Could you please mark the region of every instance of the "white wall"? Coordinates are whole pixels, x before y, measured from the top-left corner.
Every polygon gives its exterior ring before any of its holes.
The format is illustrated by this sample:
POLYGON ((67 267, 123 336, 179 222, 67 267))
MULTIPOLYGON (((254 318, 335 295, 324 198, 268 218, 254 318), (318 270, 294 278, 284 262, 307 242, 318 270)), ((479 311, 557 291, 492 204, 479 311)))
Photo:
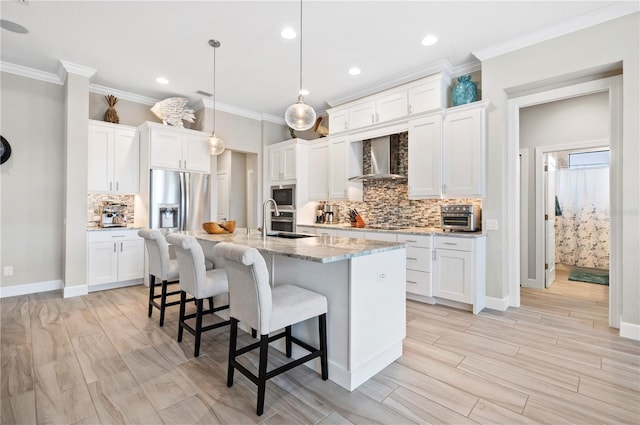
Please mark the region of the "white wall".
POLYGON ((543 104, 520 109, 520 148, 529 150, 528 174, 521 177, 528 185, 528 197, 527 208, 529 212, 527 225, 528 229, 528 263, 521 264, 521 268, 527 268, 527 276, 531 279, 536 279, 536 217, 534 213, 536 209, 535 170, 534 164, 535 158, 534 149, 537 147, 562 145, 607 140, 609 136, 609 107, 608 96, 606 92, 592 94, 543 104))
POLYGON ((62 276, 63 259, 64 159, 64 121, 63 86, 1 72, 1 109, 0 132, 11 144, 12 154, 9 160, 0 166, 0 207, 1 211, 0 270, 5 266, 14 266, 14 275, 9 277, 0 276, 1 287, 30 283, 60 280, 62 276))
POLYGON ((482 68, 484 98, 491 100, 492 106, 488 112, 487 175, 487 195, 483 204, 483 217, 499 219, 500 230, 488 232, 487 241, 487 279, 487 294, 500 299, 508 294, 508 276, 507 251, 509 235, 506 229, 510 216, 507 192, 507 181, 514 176, 507 175, 507 141, 508 93, 514 95, 528 89, 569 80, 592 70, 623 64, 623 94, 622 177, 622 205, 613 206, 612 214, 618 214, 622 223, 622 273, 621 280, 623 297, 622 321, 640 327, 640 311, 637 301, 640 297, 640 264, 637 260, 640 256, 640 175, 639 171, 640 153, 638 118, 640 111, 638 75, 640 75, 639 56, 640 49, 639 14, 630 15, 483 61, 482 68))

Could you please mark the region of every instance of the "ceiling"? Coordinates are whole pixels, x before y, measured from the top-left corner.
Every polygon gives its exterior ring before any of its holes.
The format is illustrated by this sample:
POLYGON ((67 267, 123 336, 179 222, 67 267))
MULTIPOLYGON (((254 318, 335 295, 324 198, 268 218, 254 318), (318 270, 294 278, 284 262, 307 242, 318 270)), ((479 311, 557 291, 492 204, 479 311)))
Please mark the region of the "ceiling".
MULTIPOLYGON (((56 74, 61 60, 96 69, 92 84, 158 100, 173 96, 184 96, 195 102, 204 97, 198 91, 213 92, 213 49, 207 42, 213 37, 223 44, 216 52, 216 103, 281 118, 286 108, 296 100, 299 80, 299 39, 285 40, 279 34, 286 25, 299 29, 300 3, 296 1, 67 1, 2 0, 0 4, 0 18, 25 26, 29 33, 20 34, 1 29, 1 62, 56 74), (162 86, 154 80, 159 76, 165 76, 171 83, 162 86)), ((479 65, 472 53, 605 10, 620 2, 600 1, 470 1, 305 1, 303 5, 303 86, 310 92, 304 99, 319 112, 329 108, 332 101, 358 97, 373 87, 383 87, 418 76, 444 60, 461 69, 469 69, 468 64, 479 65), (420 40, 430 32, 438 37, 438 43, 430 47, 421 46, 420 40), (351 66, 361 67, 362 73, 355 77, 346 73, 351 66)))

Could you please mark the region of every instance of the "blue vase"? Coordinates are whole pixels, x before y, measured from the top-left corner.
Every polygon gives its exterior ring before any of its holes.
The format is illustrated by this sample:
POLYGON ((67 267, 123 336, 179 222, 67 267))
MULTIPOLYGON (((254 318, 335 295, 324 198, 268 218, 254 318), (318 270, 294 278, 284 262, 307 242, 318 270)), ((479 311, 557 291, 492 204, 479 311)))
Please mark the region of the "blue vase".
POLYGON ((456 106, 466 104, 473 102, 477 100, 477 87, 475 83, 471 81, 471 75, 466 75, 458 76, 458 83, 453 87, 452 92, 452 100, 453 106, 456 106))

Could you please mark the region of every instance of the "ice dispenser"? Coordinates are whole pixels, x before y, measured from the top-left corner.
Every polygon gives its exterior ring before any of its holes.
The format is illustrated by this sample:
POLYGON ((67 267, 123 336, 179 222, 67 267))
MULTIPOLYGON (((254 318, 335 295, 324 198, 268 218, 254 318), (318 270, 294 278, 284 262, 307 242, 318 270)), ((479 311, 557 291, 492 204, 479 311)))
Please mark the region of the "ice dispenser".
POLYGON ((178 226, 179 208, 178 204, 159 204, 160 224, 160 228, 177 228, 178 226))

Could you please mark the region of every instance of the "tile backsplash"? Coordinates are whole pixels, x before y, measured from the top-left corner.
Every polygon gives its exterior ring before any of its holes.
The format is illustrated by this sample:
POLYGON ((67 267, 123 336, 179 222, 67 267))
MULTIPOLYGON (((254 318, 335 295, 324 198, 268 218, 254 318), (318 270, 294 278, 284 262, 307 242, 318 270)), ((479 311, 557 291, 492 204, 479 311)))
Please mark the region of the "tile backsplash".
POLYGON ((99 226, 101 220, 100 216, 99 205, 102 201, 116 202, 127 206, 125 213, 125 224, 132 224, 134 221, 134 195, 114 195, 98 193, 89 193, 87 196, 87 225, 90 227, 99 226))

